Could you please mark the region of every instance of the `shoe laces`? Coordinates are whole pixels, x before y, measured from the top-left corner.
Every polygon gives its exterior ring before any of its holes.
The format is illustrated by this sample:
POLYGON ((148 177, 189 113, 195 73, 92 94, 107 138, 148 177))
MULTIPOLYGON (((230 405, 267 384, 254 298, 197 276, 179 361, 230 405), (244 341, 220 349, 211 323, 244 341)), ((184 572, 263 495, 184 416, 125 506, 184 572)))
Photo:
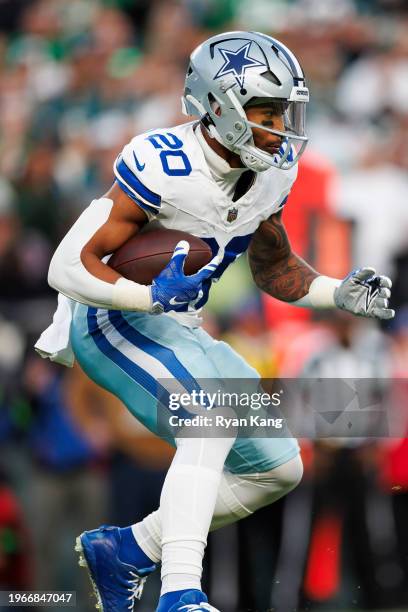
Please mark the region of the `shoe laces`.
POLYGON ((134 572, 130 571, 131 578, 127 581, 129 585, 127 589, 130 593, 130 595, 127 599, 131 602, 128 608, 129 610, 133 610, 134 606, 135 599, 140 599, 142 595, 144 587, 147 577, 142 577, 134 572))

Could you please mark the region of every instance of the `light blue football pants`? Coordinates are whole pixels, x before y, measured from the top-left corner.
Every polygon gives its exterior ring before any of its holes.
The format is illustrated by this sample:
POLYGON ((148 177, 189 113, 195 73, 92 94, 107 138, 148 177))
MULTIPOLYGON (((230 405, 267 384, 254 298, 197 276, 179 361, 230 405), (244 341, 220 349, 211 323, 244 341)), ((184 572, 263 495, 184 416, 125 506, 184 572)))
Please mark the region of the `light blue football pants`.
MULTIPOLYGON (((175 378, 188 391, 196 387, 201 379, 244 379, 259 380, 259 374, 225 342, 215 340, 201 328, 186 328, 167 315, 156 316, 143 313, 114 311, 93 308, 78 304, 75 309, 71 332, 72 345, 76 358, 83 369, 92 380, 118 397, 138 420, 152 432, 161 435, 157 414, 158 394, 163 398, 162 380, 175 378)), ((299 448, 296 440, 290 437, 252 438, 237 437, 226 459, 225 468, 234 474, 248 474, 268 471, 287 462, 298 454, 299 448)))

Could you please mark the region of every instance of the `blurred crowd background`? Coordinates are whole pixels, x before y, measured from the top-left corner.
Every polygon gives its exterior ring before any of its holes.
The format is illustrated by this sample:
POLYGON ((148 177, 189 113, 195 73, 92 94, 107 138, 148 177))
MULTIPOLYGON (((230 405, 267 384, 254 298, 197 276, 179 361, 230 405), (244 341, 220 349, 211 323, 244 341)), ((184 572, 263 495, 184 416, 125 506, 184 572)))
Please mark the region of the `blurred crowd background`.
MULTIPOLYGON (((77 610, 86 612, 94 607, 86 580, 77 566, 73 548, 75 536, 102 523, 130 525, 155 508, 172 451, 137 424, 116 400, 92 384, 76 367, 70 370, 42 360, 33 352, 33 343, 50 321, 57 299, 45 282, 51 254, 69 226, 94 197, 100 197, 113 183, 112 164, 120 149, 137 133, 186 121, 179 107, 188 55, 195 46, 215 32, 238 29, 259 30, 280 38, 300 57, 312 93, 307 125, 311 142, 300 164, 299 177, 283 216, 295 249, 321 272, 341 278, 355 266, 370 265, 393 278, 396 319, 384 325, 333 313, 317 316, 261 296, 252 283, 244 256, 233 266, 215 288, 205 325, 214 336, 227 340, 266 377, 358 377, 400 382, 398 391, 404 397, 408 365, 408 9, 407 0, 0 0, 0 589, 77 590, 77 610)), ((305 474, 302 484, 287 498, 241 523, 210 536, 204 582, 212 602, 224 612, 317 610, 408 609, 408 448, 403 427, 399 438, 302 440, 305 474)), ((159 582, 153 579, 138 610, 148 612, 155 608, 159 582)))

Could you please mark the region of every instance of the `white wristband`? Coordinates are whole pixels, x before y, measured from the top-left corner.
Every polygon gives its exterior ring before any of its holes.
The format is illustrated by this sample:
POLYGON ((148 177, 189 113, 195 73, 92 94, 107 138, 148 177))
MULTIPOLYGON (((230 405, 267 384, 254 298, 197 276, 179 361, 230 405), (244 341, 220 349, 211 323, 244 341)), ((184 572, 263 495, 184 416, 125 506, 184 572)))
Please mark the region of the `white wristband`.
POLYGON ((151 312, 152 306, 152 301, 150 287, 143 285, 137 283, 122 277, 113 285, 112 300, 112 308, 119 310, 129 310, 151 312))
POLYGON ((319 309, 332 308, 336 307, 334 299, 334 290, 341 284, 341 280, 321 275, 315 278, 310 285, 308 294, 290 304, 297 306, 319 309))

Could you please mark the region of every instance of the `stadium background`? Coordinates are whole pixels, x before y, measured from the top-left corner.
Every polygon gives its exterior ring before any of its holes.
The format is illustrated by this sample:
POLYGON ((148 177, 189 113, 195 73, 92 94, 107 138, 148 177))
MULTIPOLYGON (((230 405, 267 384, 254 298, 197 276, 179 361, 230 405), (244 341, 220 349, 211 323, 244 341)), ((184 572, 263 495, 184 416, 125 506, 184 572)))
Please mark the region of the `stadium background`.
MULTIPOLYGON (((299 177, 284 213, 294 247, 322 272, 340 277, 356 265, 371 265, 393 277, 396 320, 383 326, 342 315, 312 317, 310 313, 261 297, 252 283, 243 257, 215 288, 205 325, 217 337, 227 340, 267 377, 278 376, 405 378, 408 371, 408 154, 408 5, 399 0, 0 0, 0 589, 77 590, 79 612, 93 609, 87 581, 77 566, 72 546, 76 535, 103 522, 128 525, 156 507, 162 480, 172 452, 140 428, 113 398, 102 393, 76 369, 66 370, 38 358, 32 350, 33 342, 49 321, 56 301, 45 280, 50 255, 72 222, 93 197, 102 195, 112 182, 112 162, 121 148, 135 133, 184 121, 179 102, 188 55, 200 41, 222 30, 255 29, 278 36, 300 57, 313 95, 308 116, 309 147, 301 162, 299 177)), ((211 536, 204 579, 212 601, 224 612, 315 610, 408 609, 408 449, 401 430, 401 439, 302 441, 305 475, 302 484, 286 499, 246 520, 211 536)), ((138 610, 152 611, 159 583, 153 579, 138 610)))

